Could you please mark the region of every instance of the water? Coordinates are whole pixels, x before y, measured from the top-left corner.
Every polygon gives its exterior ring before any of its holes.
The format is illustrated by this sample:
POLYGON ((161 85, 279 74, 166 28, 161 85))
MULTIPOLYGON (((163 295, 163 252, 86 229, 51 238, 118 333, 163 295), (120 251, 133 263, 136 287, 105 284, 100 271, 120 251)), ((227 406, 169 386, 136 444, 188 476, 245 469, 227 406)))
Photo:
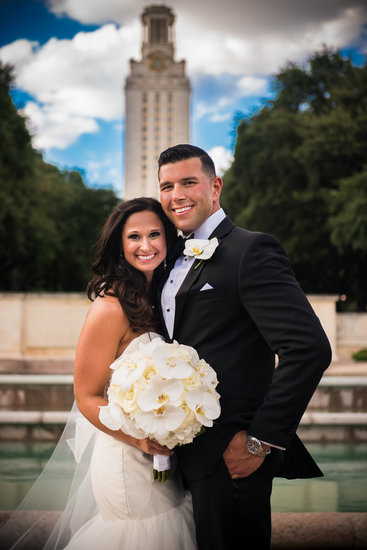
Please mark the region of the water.
POLYGON ((306 480, 287 480, 280 478, 275 478, 272 499, 272 508, 274 512, 367 512, 367 444, 323 443, 308 443, 307 447, 323 472, 325 477, 306 480))
MULTIPOLYGON (((355 444, 330 443, 326 444, 307 444, 307 447, 326 476, 309 480, 294 480, 290 481, 279 478, 275 478, 272 500, 272 511, 277 512, 363 512, 367 511, 367 444, 355 444)), ((10 510, 15 508, 26 494, 45 465, 55 446, 54 442, 0 442, 0 510, 10 510)))
POLYGON ((11 510, 15 508, 24 497, 30 489, 40 473, 45 466, 55 447, 55 442, 0 442, 0 510, 11 510))

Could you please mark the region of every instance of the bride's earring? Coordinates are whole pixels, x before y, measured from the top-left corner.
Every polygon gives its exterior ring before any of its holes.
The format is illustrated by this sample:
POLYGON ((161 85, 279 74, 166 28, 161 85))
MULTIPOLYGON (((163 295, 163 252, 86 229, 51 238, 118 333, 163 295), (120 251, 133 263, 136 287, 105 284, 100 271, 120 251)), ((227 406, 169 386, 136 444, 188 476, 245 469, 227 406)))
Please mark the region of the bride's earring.
POLYGON ((167 263, 165 258, 163 263, 164 267, 164 269, 165 271, 167 267, 167 263))
POLYGON ((123 251, 120 251, 119 255, 118 266, 119 269, 123 269, 124 261, 123 263, 124 257, 123 251))

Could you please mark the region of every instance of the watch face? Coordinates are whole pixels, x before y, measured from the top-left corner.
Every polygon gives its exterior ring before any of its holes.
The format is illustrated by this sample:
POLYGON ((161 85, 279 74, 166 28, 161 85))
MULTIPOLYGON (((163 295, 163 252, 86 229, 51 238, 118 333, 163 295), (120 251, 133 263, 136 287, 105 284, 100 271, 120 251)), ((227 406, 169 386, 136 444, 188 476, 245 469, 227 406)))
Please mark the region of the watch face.
POLYGON ((255 438, 249 438, 247 441, 247 447, 249 452, 252 453, 256 453, 260 450, 262 450, 262 447, 260 441, 255 438))
POLYGON ((150 59, 150 67, 154 70, 158 72, 163 71, 166 67, 167 64, 165 56, 157 54, 153 55, 150 59))
POLYGON ((270 452, 270 450, 266 451, 264 449, 262 446, 261 441, 260 441, 256 438, 252 436, 248 436, 246 441, 247 447, 248 452, 249 452, 254 455, 259 457, 263 457, 267 456, 270 452))

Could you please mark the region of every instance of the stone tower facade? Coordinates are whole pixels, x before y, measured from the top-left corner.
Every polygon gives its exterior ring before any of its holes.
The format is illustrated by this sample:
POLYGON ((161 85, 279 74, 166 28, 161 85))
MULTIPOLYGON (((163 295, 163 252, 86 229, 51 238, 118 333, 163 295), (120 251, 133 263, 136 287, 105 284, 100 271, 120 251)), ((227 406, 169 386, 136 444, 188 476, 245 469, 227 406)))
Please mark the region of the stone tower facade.
POLYGON ((174 32, 173 28, 175 17, 170 7, 162 5, 152 5, 145 8, 141 16, 143 27, 142 58, 140 61, 130 60, 130 73, 126 80, 125 91, 126 116, 125 135, 125 188, 124 199, 129 199, 140 196, 159 197, 157 174, 157 160, 161 151, 176 143, 189 143, 190 115, 190 82, 185 73, 185 60, 174 61, 174 32))

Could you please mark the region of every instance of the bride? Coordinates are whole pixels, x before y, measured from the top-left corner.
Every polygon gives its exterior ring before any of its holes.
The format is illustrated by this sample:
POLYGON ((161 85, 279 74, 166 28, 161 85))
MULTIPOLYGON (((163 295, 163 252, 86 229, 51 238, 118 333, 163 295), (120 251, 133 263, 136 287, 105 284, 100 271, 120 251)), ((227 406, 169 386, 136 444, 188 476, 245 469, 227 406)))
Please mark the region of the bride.
MULTIPOLYGON (((73 486, 65 509, 44 548, 48 550, 91 550, 105 548, 112 550, 172 550, 192 550, 196 548, 195 531, 190 498, 184 491, 178 472, 174 470, 174 455, 170 458, 174 473, 172 480, 161 482, 152 480, 152 455, 156 453, 169 456, 173 454, 171 450, 150 439, 137 439, 122 432, 110 430, 99 421, 99 408, 107 405, 106 390, 111 374, 110 366, 116 358, 129 351, 140 341, 147 342, 160 330, 151 303, 155 282, 163 271, 168 248, 173 244, 175 230, 165 216, 159 202, 150 198, 137 198, 117 205, 106 221, 97 244, 96 260, 93 265, 94 277, 88 286, 88 297, 93 301, 81 332, 76 352, 74 375, 74 392, 78 411, 73 416, 73 424, 76 428, 75 437, 67 439, 79 464, 84 464, 85 474, 74 476, 73 486)), ((22 536, 12 548, 29 548, 22 536)))

